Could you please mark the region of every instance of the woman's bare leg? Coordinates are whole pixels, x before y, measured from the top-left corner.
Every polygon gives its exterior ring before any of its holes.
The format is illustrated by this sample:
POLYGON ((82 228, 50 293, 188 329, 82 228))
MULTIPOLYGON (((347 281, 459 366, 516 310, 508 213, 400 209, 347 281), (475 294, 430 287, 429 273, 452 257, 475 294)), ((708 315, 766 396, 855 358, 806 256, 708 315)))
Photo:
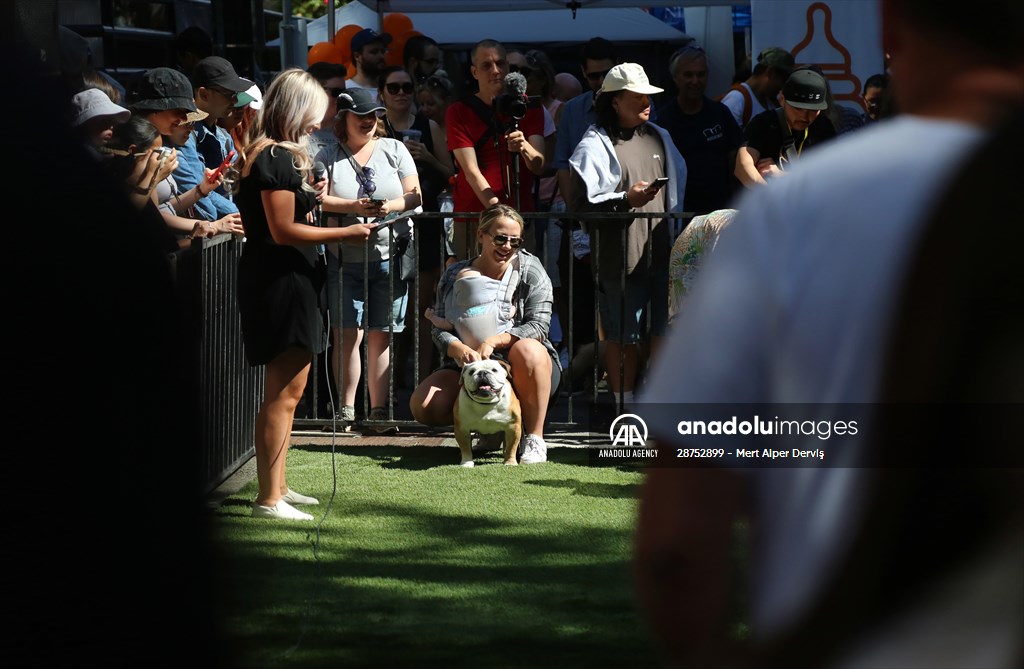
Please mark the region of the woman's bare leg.
POLYGON ((285 467, 295 410, 304 392, 313 355, 309 351, 293 348, 280 354, 265 366, 265 396, 256 420, 255 447, 257 466, 258 494, 257 503, 264 506, 275 506, 281 498, 282 490, 286 488, 285 467))

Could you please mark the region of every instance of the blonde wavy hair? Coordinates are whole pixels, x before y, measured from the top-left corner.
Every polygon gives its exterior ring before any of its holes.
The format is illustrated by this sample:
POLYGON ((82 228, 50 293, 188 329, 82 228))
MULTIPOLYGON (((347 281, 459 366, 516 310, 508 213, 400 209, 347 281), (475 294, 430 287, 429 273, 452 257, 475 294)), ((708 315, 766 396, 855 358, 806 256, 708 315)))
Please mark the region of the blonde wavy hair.
POLYGON ((279 147, 291 153, 294 167, 303 177, 303 190, 311 190, 305 177, 312 171, 313 159, 309 151, 309 128, 318 124, 326 113, 329 101, 326 93, 317 79, 310 74, 298 68, 289 68, 276 76, 267 89, 262 106, 248 130, 244 147, 240 148, 238 167, 241 175, 247 175, 252 162, 267 147, 279 147))

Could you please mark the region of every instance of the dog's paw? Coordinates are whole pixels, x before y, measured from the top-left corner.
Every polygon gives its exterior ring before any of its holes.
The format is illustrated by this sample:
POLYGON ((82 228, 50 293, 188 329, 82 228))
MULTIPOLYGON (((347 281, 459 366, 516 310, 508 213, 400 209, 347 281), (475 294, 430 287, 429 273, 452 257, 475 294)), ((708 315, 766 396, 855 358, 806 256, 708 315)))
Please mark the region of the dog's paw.
POLYGON ((475 466, 475 464, 473 460, 468 460, 461 462, 460 466, 462 467, 471 468, 475 466))

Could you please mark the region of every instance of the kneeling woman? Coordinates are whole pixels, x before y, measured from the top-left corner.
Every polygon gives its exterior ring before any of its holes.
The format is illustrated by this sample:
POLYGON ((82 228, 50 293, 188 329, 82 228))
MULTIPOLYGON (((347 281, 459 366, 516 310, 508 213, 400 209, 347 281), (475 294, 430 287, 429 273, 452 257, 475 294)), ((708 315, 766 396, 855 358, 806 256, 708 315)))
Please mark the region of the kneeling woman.
POLYGON ((524 440, 521 462, 525 464, 546 462, 546 445, 543 438, 543 428, 549 403, 557 391, 562 372, 555 350, 548 338, 553 299, 552 285, 538 257, 522 250, 524 222, 517 210, 502 204, 496 204, 481 212, 477 233, 480 255, 448 266, 439 283, 432 334, 435 343, 445 356, 444 365, 421 382, 412 395, 410 408, 415 420, 427 425, 440 426, 453 424, 453 408, 459 389, 459 370, 465 363, 493 357, 506 360, 512 368, 512 382, 522 407, 524 440), (443 327, 446 321, 452 325, 451 331, 443 327))

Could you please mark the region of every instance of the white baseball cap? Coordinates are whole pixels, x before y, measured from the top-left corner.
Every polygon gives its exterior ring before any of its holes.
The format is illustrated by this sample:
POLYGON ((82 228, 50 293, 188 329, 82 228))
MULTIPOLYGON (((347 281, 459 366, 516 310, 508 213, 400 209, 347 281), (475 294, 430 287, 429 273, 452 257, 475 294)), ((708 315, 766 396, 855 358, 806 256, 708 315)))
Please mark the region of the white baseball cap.
POLYGON ((255 84, 243 92, 238 93, 235 108, 248 106, 254 110, 260 110, 263 100, 259 86, 255 84))
POLYGON ((131 114, 129 110, 114 103, 101 89, 89 88, 74 95, 72 99, 72 126, 77 127, 94 118, 102 116, 108 116, 113 117, 115 122, 124 123, 130 118, 131 114))
POLYGON ((623 90, 649 95, 663 92, 664 89, 651 85, 647 76, 642 66, 635 63, 622 63, 614 67, 607 73, 599 93, 616 92, 623 90))

